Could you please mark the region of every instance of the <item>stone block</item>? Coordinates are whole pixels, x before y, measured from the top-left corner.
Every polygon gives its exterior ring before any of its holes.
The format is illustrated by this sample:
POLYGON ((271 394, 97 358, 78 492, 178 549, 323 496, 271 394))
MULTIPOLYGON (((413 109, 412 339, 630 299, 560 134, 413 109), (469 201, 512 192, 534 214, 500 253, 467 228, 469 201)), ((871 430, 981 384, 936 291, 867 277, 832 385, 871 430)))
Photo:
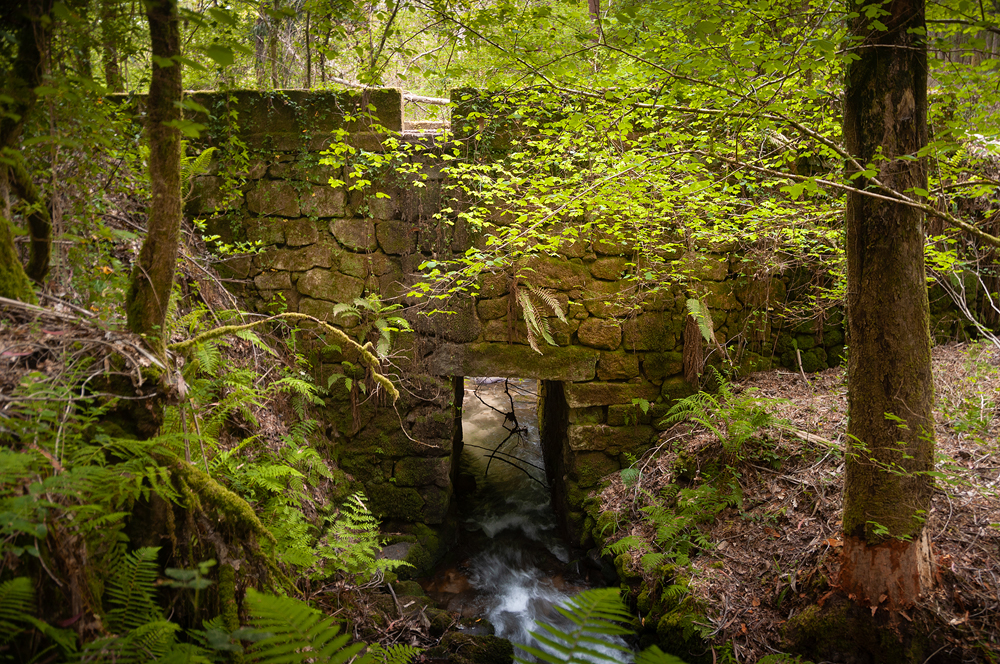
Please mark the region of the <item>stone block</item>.
POLYGON ((328 185, 324 188, 331 189, 329 185, 330 179, 340 179, 343 174, 341 168, 328 165, 288 160, 272 164, 268 169, 269 176, 274 179, 285 180, 299 180, 321 185, 328 185))
POLYGON ((509 307, 509 301, 507 297, 492 299, 485 299, 477 301, 477 313, 481 321, 489 321, 503 318, 507 316, 509 307))
POLYGON ((227 210, 237 209, 242 201, 242 195, 238 193, 234 196, 225 196, 222 190, 223 179, 215 176, 200 176, 192 180, 190 197, 185 205, 185 209, 189 215, 196 216, 208 215, 227 210))
POLYGON ((613 404, 632 403, 632 398, 640 398, 652 401, 659 396, 661 390, 657 386, 647 382, 622 383, 616 382, 579 382, 563 386, 568 407, 581 408, 593 406, 604 406, 613 404))
POLYGON ((593 276, 598 279, 610 281, 615 281, 620 280, 627 269, 628 259, 624 257, 603 257, 595 260, 590 266, 590 271, 593 276))
POLYGON ((395 483, 400 486, 414 486, 435 485, 441 488, 448 488, 450 484, 450 478, 451 456, 433 458, 415 457, 405 457, 396 461, 392 475, 395 479, 395 483))
POLYGON ((628 380, 640 375, 639 356, 634 353, 619 351, 617 352, 603 352, 598 363, 597 372, 597 378, 601 381, 628 380))
POLYGON ((376 220, 392 220, 396 218, 399 212, 399 205, 395 196, 388 192, 380 191, 371 194, 365 200, 365 205, 367 206, 368 216, 376 220))
POLYGON ((622 331, 618 322, 610 319, 592 318, 587 318, 580 323, 577 335, 579 342, 584 345, 606 350, 616 350, 621 343, 622 337, 622 331))
POLYGON ((256 255, 253 261, 255 266, 262 269, 286 270, 292 272, 304 272, 315 267, 330 268, 337 268, 337 258, 336 253, 342 250, 333 246, 332 242, 326 241, 295 249, 271 249, 256 255))
POLYGON ((480 297, 490 299, 498 298, 508 293, 510 286, 510 277, 503 273, 495 273, 487 272, 480 275, 479 282, 479 287, 480 297))
POLYGON ((669 377, 679 374, 683 371, 683 360, 682 353, 674 351, 668 351, 661 353, 645 353, 642 357, 642 372, 645 377, 652 382, 659 383, 669 377))
POLYGON ((581 263, 555 257, 536 255, 528 258, 519 265, 518 274, 522 275, 523 279, 538 287, 559 290, 567 290, 583 287, 587 281, 587 270, 581 263))
POLYGON ((668 314, 652 313, 644 313, 624 321, 623 327, 623 346, 626 350, 649 351, 666 351, 674 349, 676 345, 676 338, 673 327, 673 317, 668 314))
POLYGON ((500 343, 474 343, 470 344, 442 344, 426 359, 429 373, 441 376, 501 376, 563 381, 591 381, 596 375, 596 366, 599 356, 598 351, 579 347, 559 347, 543 346, 541 356, 526 346, 517 346, 500 343))
POLYGON ((571 454, 568 465, 568 476, 582 487, 591 488, 598 486, 606 476, 621 469, 616 456, 611 456, 601 451, 584 451, 571 454))
POLYGON ((742 306, 734 291, 734 281, 707 281, 693 285, 693 290, 702 301, 713 311, 726 311, 738 309, 742 306))
POLYGON ((333 315, 333 306, 338 303, 329 301, 312 299, 304 297, 300 299, 297 312, 308 315, 343 329, 349 329, 357 323, 357 317, 345 314, 333 315))
POLYGON ((292 286, 290 273, 283 271, 266 271, 257 275, 254 279, 254 284, 258 290, 280 290, 291 289, 292 286))
POLYGON ((399 519, 405 521, 424 521, 424 512, 425 500, 415 488, 407 487, 399 487, 391 483, 378 483, 374 484, 366 484, 365 491, 369 499, 368 505, 374 515, 381 519, 399 519))
POLYGON ((396 220, 382 220, 377 223, 376 236, 379 245, 386 254, 394 255, 412 254, 416 249, 416 245, 418 230, 416 226, 396 220))
POLYGON ((311 245, 319 241, 320 238, 316 223, 307 218, 302 218, 286 221, 284 224, 285 244, 289 246, 296 247, 311 245))
POLYGON ((342 188, 324 187, 312 187, 304 192, 300 197, 300 204, 302 215, 319 218, 344 217, 346 213, 345 193, 342 188))
POLYGON ((639 424, 645 425, 650 423, 650 415, 648 409, 645 413, 638 404, 617 404, 608 407, 607 424, 611 426, 629 426, 639 424))
POLYGON ((443 488, 436 486, 426 486, 417 490, 424 502, 421 521, 426 524, 436 525, 444 522, 449 508, 451 492, 443 488))
MULTIPOLYGON (((471 297, 464 296, 454 298, 438 305, 442 311, 430 316, 420 315, 410 318, 411 323, 416 331, 422 334, 434 336, 447 341, 461 343, 472 342, 477 340, 482 332, 482 326, 477 316, 474 301, 471 297)), ((476 375, 492 375, 490 374, 472 374, 476 375)))
POLYGON ((595 317, 603 318, 624 317, 634 309, 622 294, 622 289, 629 287, 626 282, 611 282, 596 280, 591 280, 583 290, 581 299, 588 312, 595 317))
POLYGON ((330 231, 340 244, 352 251, 367 253, 375 251, 378 247, 375 224, 370 219, 351 218, 349 219, 336 219, 330 223, 330 231))
POLYGON ((605 231, 596 230, 593 235, 592 245, 595 253, 601 255, 620 256, 631 252, 634 248, 634 244, 625 236, 626 230, 618 234, 605 231))
POLYGON ((284 230, 283 226, 278 219, 266 217, 252 217, 246 219, 243 223, 247 239, 253 242, 258 242, 265 246, 279 245, 284 243, 284 230))
POLYGON ((391 261, 385 254, 378 252, 367 254, 360 254, 345 252, 340 257, 340 271, 344 274, 358 278, 365 279, 372 275, 381 276, 391 270, 391 261))
POLYGON ((293 218, 301 215, 297 192, 290 183, 282 181, 260 181, 257 186, 249 191, 246 198, 249 211, 256 214, 268 216, 277 216, 293 218))
POLYGON ((696 390, 681 376, 677 376, 665 379, 661 387, 660 394, 664 401, 668 401, 678 400, 694 394, 696 390))
POLYGON ((568 420, 570 424, 600 424, 605 422, 606 418, 604 406, 595 406, 584 408, 568 408, 568 420))
POLYGON ((353 299, 361 296, 364 288, 364 282, 359 279, 321 268, 314 268, 301 277, 296 284, 298 292, 308 297, 320 300, 342 303, 351 303, 353 299))

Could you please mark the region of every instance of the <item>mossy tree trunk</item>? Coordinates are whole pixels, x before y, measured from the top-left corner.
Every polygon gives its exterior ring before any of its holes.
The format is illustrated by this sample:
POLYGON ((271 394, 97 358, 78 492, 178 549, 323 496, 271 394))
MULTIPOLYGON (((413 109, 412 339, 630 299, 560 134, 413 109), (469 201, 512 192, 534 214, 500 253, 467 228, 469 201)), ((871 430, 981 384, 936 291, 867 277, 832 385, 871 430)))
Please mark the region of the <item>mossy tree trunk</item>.
MULTIPOLYGON (((843 518, 844 542, 840 583, 843 590, 866 606, 892 608, 910 605, 931 584, 929 544, 922 524, 930 506, 934 444, 932 412, 933 396, 928 300, 923 259, 923 213, 904 205, 851 192, 846 211, 849 353, 848 376, 849 419, 843 518)), ((859 58, 848 66, 843 124, 846 147, 861 166, 872 165, 882 186, 901 192, 927 188, 925 164, 917 155, 927 142, 926 101, 926 48, 924 40, 924 0, 891 0, 882 6, 889 14, 878 18, 888 29, 877 31, 863 14, 851 25, 859 58)), ((876 186, 866 177, 853 180, 859 190, 876 186)))
POLYGON ((7 164, 0 164, 0 196, 3 206, 0 219, 0 296, 31 302, 36 300, 28 277, 39 282, 47 275, 49 263, 51 226, 45 202, 40 199, 17 149, 25 122, 36 105, 35 88, 42 83, 47 64, 44 52, 49 45, 51 4, 50 0, 27 0, 20 2, 0 3, 0 20, 16 40, 16 56, 3 73, 3 100, 0 104, 0 148, 7 156, 7 164), (27 221, 31 238, 27 272, 22 265, 14 244, 14 236, 10 221, 9 197, 12 192, 33 206, 27 221))
POLYGON ((128 326, 132 331, 146 336, 154 347, 163 347, 165 321, 174 278, 182 214, 181 197, 181 133, 174 124, 182 118, 179 103, 182 97, 182 84, 178 8, 176 0, 150 0, 146 5, 152 48, 152 72, 147 104, 147 132, 150 149, 148 160, 152 195, 147 224, 147 234, 132 274, 127 299, 128 326))

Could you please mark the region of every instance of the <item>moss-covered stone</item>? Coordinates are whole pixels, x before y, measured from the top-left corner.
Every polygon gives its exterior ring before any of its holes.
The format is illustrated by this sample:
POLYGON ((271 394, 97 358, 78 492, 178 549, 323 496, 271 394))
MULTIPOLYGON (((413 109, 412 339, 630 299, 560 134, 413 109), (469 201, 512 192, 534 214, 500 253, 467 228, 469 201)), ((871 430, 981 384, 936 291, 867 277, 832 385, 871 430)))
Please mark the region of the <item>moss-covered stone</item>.
POLYGON ((650 424, 650 415, 648 410, 644 412, 639 404, 616 404, 608 406, 607 424, 611 426, 628 426, 638 424, 650 424))
POLYGON ((513 645, 505 639, 490 635, 473 635, 456 632, 450 632, 444 636, 438 645, 426 651, 424 656, 430 660, 445 660, 451 664, 511 664, 513 660, 513 645))
POLYGON ((298 247, 307 246, 318 242, 320 238, 318 229, 315 222, 308 218, 301 218, 284 222, 285 244, 291 247, 298 247))
POLYGON ((624 452, 632 453, 636 450, 648 447, 654 436, 654 431, 649 425, 612 426, 605 424, 595 424, 593 425, 568 425, 567 430, 567 437, 570 448, 575 451, 603 451, 612 455, 617 455, 624 452))
POLYGON ((819 661, 868 661, 889 664, 924 664, 940 644, 932 643, 926 632, 915 623, 903 620, 899 614, 880 611, 875 615, 839 594, 834 594, 823 606, 811 605, 790 619, 784 627, 784 649, 819 661))
POLYGON ((566 381, 591 380, 595 377, 599 351, 578 347, 558 347, 544 346, 540 355, 527 346, 515 346, 498 343, 475 343, 471 344, 442 344, 426 359, 429 372, 441 376, 478 376, 491 375, 566 381))
POLYGON ((695 389, 681 376, 677 376, 665 379, 661 387, 660 394, 664 401, 668 402, 682 399, 695 393, 695 389))
POLYGON ((605 280, 614 281, 620 280, 628 268, 628 259, 622 256, 617 256, 613 257, 604 257, 596 259, 590 266, 591 273, 595 278, 605 280))
POLYGON ((581 322, 577 331, 577 336, 580 343, 584 345, 606 350, 615 350, 621 344, 622 336, 621 326, 616 321, 597 318, 588 318, 581 322))
POLYGON ((340 244, 351 251, 360 252, 374 252, 378 246, 375 223, 368 219, 350 218, 348 219, 336 219, 329 224, 330 231, 340 244))
POLYGON ((665 652, 679 656, 689 664, 707 664, 712 661, 711 655, 704 654, 711 652, 705 639, 701 638, 699 626, 695 623, 707 623, 706 617, 681 609, 677 609, 663 615, 657 623, 657 636, 660 648, 665 652))
POLYGON ((563 387, 567 403, 572 408, 583 408, 593 406, 604 406, 613 404, 632 403, 632 399, 645 399, 649 401, 655 400, 660 393, 660 389, 654 384, 647 382, 628 383, 608 382, 588 382, 568 384, 563 387))
POLYGON ((600 406, 582 408, 569 408, 568 420, 570 424, 599 424, 606 421, 605 409, 600 406))
POLYGON ((364 291, 364 282, 360 279, 322 268, 314 268, 301 277, 296 284, 298 292, 310 298, 338 303, 351 303, 353 299, 361 296, 364 291))
POLYGON ((561 258, 542 255, 534 255, 522 262, 518 267, 518 273, 526 281, 537 287, 559 290, 566 290, 583 287, 586 283, 588 275, 586 269, 582 264, 561 258))
POLYGON ((642 361, 641 366, 643 375, 649 380, 655 383, 660 383, 667 378, 679 374, 683 371, 683 357, 680 352, 672 351, 658 353, 646 353, 642 355, 642 361))
POLYGON ((722 255, 697 252, 690 252, 674 263, 674 268, 676 273, 683 276, 692 281, 721 281, 725 279, 729 270, 729 263, 728 258, 722 255))
POLYGON ((380 518, 385 519, 391 518, 409 521, 418 521, 423 519, 424 501, 420 494, 416 489, 408 487, 399 487, 391 483, 383 483, 379 484, 366 484, 366 493, 369 499, 369 506, 373 514, 380 518))
POLYGON ((302 214, 308 217, 325 218, 346 216, 345 197, 344 189, 327 187, 312 187, 306 190, 300 197, 300 206, 302 214))
POLYGON ((487 321, 501 319, 507 316, 509 307, 508 300, 505 296, 500 298, 479 300, 477 303, 477 310, 480 320, 487 321))
POLYGON ((260 181, 257 186, 250 190, 246 197, 248 210, 253 213, 264 216, 277 216, 291 218, 299 217, 301 213, 298 198, 298 193, 290 183, 276 180, 274 181, 260 181))
POLYGON ((594 279, 589 281, 582 291, 580 300, 591 315, 600 318, 618 318, 626 316, 632 311, 632 307, 622 296, 622 283, 603 281, 594 279))
POLYGON ((676 347, 677 339, 672 317, 662 313, 644 313, 627 320, 623 323, 623 348, 630 351, 657 351, 662 352, 671 351, 676 347))
POLYGON ((568 465, 569 476, 579 485, 588 488, 599 486, 604 477, 620 469, 620 465, 617 459, 602 452, 591 451, 573 453, 568 465))
POLYGON ((617 351, 615 352, 602 352, 597 367, 597 377, 599 381, 629 380, 639 376, 639 356, 634 353, 617 351))
POLYGON ((380 220, 376 228, 376 237, 378 244, 387 255, 401 255, 415 253, 418 228, 412 224, 396 220, 380 220))

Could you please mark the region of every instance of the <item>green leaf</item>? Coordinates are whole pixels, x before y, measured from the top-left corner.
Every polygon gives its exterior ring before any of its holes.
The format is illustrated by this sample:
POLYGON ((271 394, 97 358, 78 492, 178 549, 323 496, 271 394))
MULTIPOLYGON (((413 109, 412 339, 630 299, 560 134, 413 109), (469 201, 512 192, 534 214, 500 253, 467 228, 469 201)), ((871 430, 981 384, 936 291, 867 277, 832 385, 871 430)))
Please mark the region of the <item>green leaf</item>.
POLYGON ((220 67, 227 67, 233 65, 235 60, 233 50, 231 47, 218 44, 212 44, 205 49, 206 55, 217 63, 220 67))

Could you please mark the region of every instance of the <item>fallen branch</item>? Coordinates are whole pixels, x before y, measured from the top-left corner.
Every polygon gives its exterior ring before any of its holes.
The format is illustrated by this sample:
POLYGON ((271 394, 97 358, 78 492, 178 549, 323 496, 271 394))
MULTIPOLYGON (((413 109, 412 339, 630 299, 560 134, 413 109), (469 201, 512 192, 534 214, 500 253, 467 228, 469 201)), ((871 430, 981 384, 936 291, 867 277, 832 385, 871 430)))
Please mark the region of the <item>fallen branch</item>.
POLYGON ((370 350, 371 344, 362 345, 352 339, 339 329, 312 316, 294 312, 287 312, 253 322, 248 324, 221 326, 197 335, 184 341, 167 345, 167 350, 177 352, 184 351, 193 346, 206 341, 249 329, 271 322, 282 320, 306 320, 314 323, 333 335, 340 341, 355 348, 360 354, 363 363, 371 369, 373 378, 378 385, 382 386, 391 397, 394 403, 399 397, 399 393, 397 389, 388 378, 379 373, 380 361, 370 350))

